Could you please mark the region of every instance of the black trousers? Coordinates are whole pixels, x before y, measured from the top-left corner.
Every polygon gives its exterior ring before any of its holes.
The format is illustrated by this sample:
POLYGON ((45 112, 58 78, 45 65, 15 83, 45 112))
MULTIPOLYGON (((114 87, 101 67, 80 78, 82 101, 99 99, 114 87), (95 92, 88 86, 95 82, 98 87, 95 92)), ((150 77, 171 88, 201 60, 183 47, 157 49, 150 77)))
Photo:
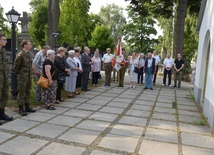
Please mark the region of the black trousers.
POLYGON ((165 67, 164 71, 164 75, 163 82, 164 86, 166 83, 166 78, 168 74, 168 85, 171 85, 171 77, 172 71, 171 70, 173 69, 167 70, 165 67))
POLYGON ((98 84, 98 80, 100 76, 100 72, 92 72, 92 84, 98 84))
POLYGON ((158 64, 156 67, 156 72, 155 70, 153 82, 155 84, 156 83, 156 79, 158 70, 158 64))
POLYGON ((143 73, 144 67, 143 67, 141 68, 140 69, 140 70, 138 74, 138 83, 143 83, 143 77, 144 71, 143 73))
POLYGON ((56 93, 56 100, 59 100, 60 102, 61 98, 61 91, 63 88, 64 83, 60 83, 58 79, 57 78, 57 83, 58 85, 56 93))
POLYGON ((88 88, 89 74, 89 72, 82 72, 82 90, 87 90, 88 88))

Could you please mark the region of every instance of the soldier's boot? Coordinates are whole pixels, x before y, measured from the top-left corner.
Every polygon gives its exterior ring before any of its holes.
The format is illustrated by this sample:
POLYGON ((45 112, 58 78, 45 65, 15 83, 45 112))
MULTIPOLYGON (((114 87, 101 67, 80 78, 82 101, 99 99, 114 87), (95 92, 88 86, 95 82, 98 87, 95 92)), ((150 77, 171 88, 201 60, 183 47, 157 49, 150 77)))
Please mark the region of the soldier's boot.
POLYGON ((27 112, 25 112, 22 105, 19 105, 19 114, 22 116, 26 116, 27 114, 27 112))
POLYGON ((0 108, 0 119, 3 120, 8 121, 12 121, 13 119, 14 118, 5 114, 5 108, 0 108))
POLYGON ((25 106, 25 111, 28 112, 33 112, 31 113, 36 112, 36 110, 31 108, 29 105, 29 103, 26 103, 25 106))

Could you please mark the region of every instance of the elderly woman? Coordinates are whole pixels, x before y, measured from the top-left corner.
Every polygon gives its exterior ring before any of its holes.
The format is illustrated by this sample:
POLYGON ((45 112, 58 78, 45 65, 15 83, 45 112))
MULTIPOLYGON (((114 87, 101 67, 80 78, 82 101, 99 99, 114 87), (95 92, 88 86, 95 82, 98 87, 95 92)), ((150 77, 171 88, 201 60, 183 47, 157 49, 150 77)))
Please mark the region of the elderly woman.
POLYGON ((59 47, 58 49, 58 53, 56 57, 55 56, 54 64, 56 65, 57 71, 57 84, 58 88, 57 86, 56 99, 56 103, 59 104, 59 102, 63 102, 64 101, 61 97, 61 91, 65 82, 67 74, 68 76, 70 71, 70 70, 65 58, 65 54, 66 50, 64 47, 59 47))
POLYGON ((75 97, 74 96, 73 92, 74 93, 75 93, 76 87, 76 82, 79 69, 80 70, 77 64, 77 63, 74 58, 76 57, 76 54, 74 50, 70 50, 68 53, 67 63, 68 63, 70 70, 70 74, 67 78, 66 76, 66 81, 65 90, 69 92, 69 93, 68 97, 71 98, 75 97))
POLYGON ((44 77, 49 79, 49 85, 48 89, 42 88, 41 96, 42 100, 45 104, 45 108, 48 110, 54 110, 56 109, 54 105, 54 104, 56 100, 56 79, 57 81, 56 67, 54 63, 55 55, 55 51, 51 50, 48 50, 47 53, 47 57, 44 62, 43 65, 43 70, 42 68, 43 75, 44 77))
POLYGON ((95 51, 94 55, 92 59, 93 64, 91 65, 92 75, 92 85, 94 86, 98 86, 98 81, 101 68, 101 60, 99 56, 99 51, 95 51))
POLYGON ((137 57, 135 52, 132 53, 132 57, 129 61, 129 65, 130 63, 128 72, 130 75, 130 88, 135 88, 136 86, 137 81, 138 73, 134 72, 136 66, 137 68, 141 67, 139 65, 139 59, 137 57))

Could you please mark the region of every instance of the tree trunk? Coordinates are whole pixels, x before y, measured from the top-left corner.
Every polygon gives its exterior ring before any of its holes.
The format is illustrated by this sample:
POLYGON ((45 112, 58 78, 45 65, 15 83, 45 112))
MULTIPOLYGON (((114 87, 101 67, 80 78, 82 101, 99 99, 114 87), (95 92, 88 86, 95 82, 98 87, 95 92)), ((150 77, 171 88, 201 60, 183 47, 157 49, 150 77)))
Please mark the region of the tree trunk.
POLYGON ((183 50, 183 44, 184 32, 185 16, 186 18, 187 6, 188 0, 179 0, 178 2, 177 15, 175 29, 174 42, 175 42, 174 46, 175 44, 175 56, 176 58, 178 53, 182 54, 183 50))
POLYGON ((60 12, 59 4, 59 0, 48 0, 48 21, 47 38, 47 43, 52 49, 56 50, 56 46, 54 49, 54 47, 57 43, 57 41, 56 43, 58 35, 57 37, 55 37, 53 35, 53 33, 57 33, 58 31, 59 20, 60 12))

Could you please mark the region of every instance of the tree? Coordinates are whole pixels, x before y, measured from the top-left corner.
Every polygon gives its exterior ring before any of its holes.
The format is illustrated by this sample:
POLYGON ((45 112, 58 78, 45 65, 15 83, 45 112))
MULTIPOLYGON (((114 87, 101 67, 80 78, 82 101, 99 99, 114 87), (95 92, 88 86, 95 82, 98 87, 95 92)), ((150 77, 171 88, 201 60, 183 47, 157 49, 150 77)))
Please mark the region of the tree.
POLYGON ((154 24, 156 23, 152 18, 148 16, 146 17, 141 16, 136 12, 135 12, 133 7, 129 6, 127 10, 128 10, 128 14, 130 19, 131 19, 127 24, 123 26, 122 31, 123 31, 124 39, 133 50, 134 47, 134 50, 140 52, 144 52, 150 49, 150 47, 154 45, 158 41, 155 39, 151 38, 151 34, 156 35, 157 33, 156 29, 154 28, 154 24))
POLYGON ((89 46, 93 48, 98 48, 102 51, 106 51, 104 50, 109 47, 113 49, 114 49, 115 46, 113 37, 111 37, 111 31, 107 26, 103 25, 97 25, 95 28, 95 29, 92 34, 92 38, 89 42, 89 46))
POLYGON ((7 37, 11 36, 11 33, 9 32, 11 32, 9 27, 4 23, 8 21, 3 17, 3 9, 0 4, 0 33, 2 33, 6 35, 7 37))
POLYGON ((120 7, 114 4, 110 4, 110 5, 105 6, 107 7, 102 6, 100 10, 99 15, 104 24, 108 26, 109 29, 110 27, 111 33, 112 37, 113 36, 115 44, 118 40, 118 37, 121 36, 121 31, 122 27, 126 24, 126 19, 123 14, 123 8, 120 7))
POLYGON ((90 21, 89 18, 89 14, 88 14, 90 6, 91 5, 89 0, 63 0, 60 5, 61 9, 60 22, 60 42, 63 43, 65 42, 66 43, 73 46, 74 45, 82 45, 87 43, 88 39, 88 36, 90 40, 90 34, 88 34, 92 32, 88 32, 87 29, 89 25, 90 21))
POLYGON ((49 47, 53 47, 55 43, 55 39, 52 34, 55 33, 57 33, 59 30, 59 21, 60 13, 59 0, 48 0, 48 20, 47 37, 47 44, 51 46, 49 47))
POLYGON ((48 4, 46 0, 32 0, 30 3, 32 12, 31 16, 32 20, 30 23, 29 28, 29 32, 35 43, 35 44, 41 46, 39 47, 43 47, 46 43, 47 30, 48 16, 48 4))

